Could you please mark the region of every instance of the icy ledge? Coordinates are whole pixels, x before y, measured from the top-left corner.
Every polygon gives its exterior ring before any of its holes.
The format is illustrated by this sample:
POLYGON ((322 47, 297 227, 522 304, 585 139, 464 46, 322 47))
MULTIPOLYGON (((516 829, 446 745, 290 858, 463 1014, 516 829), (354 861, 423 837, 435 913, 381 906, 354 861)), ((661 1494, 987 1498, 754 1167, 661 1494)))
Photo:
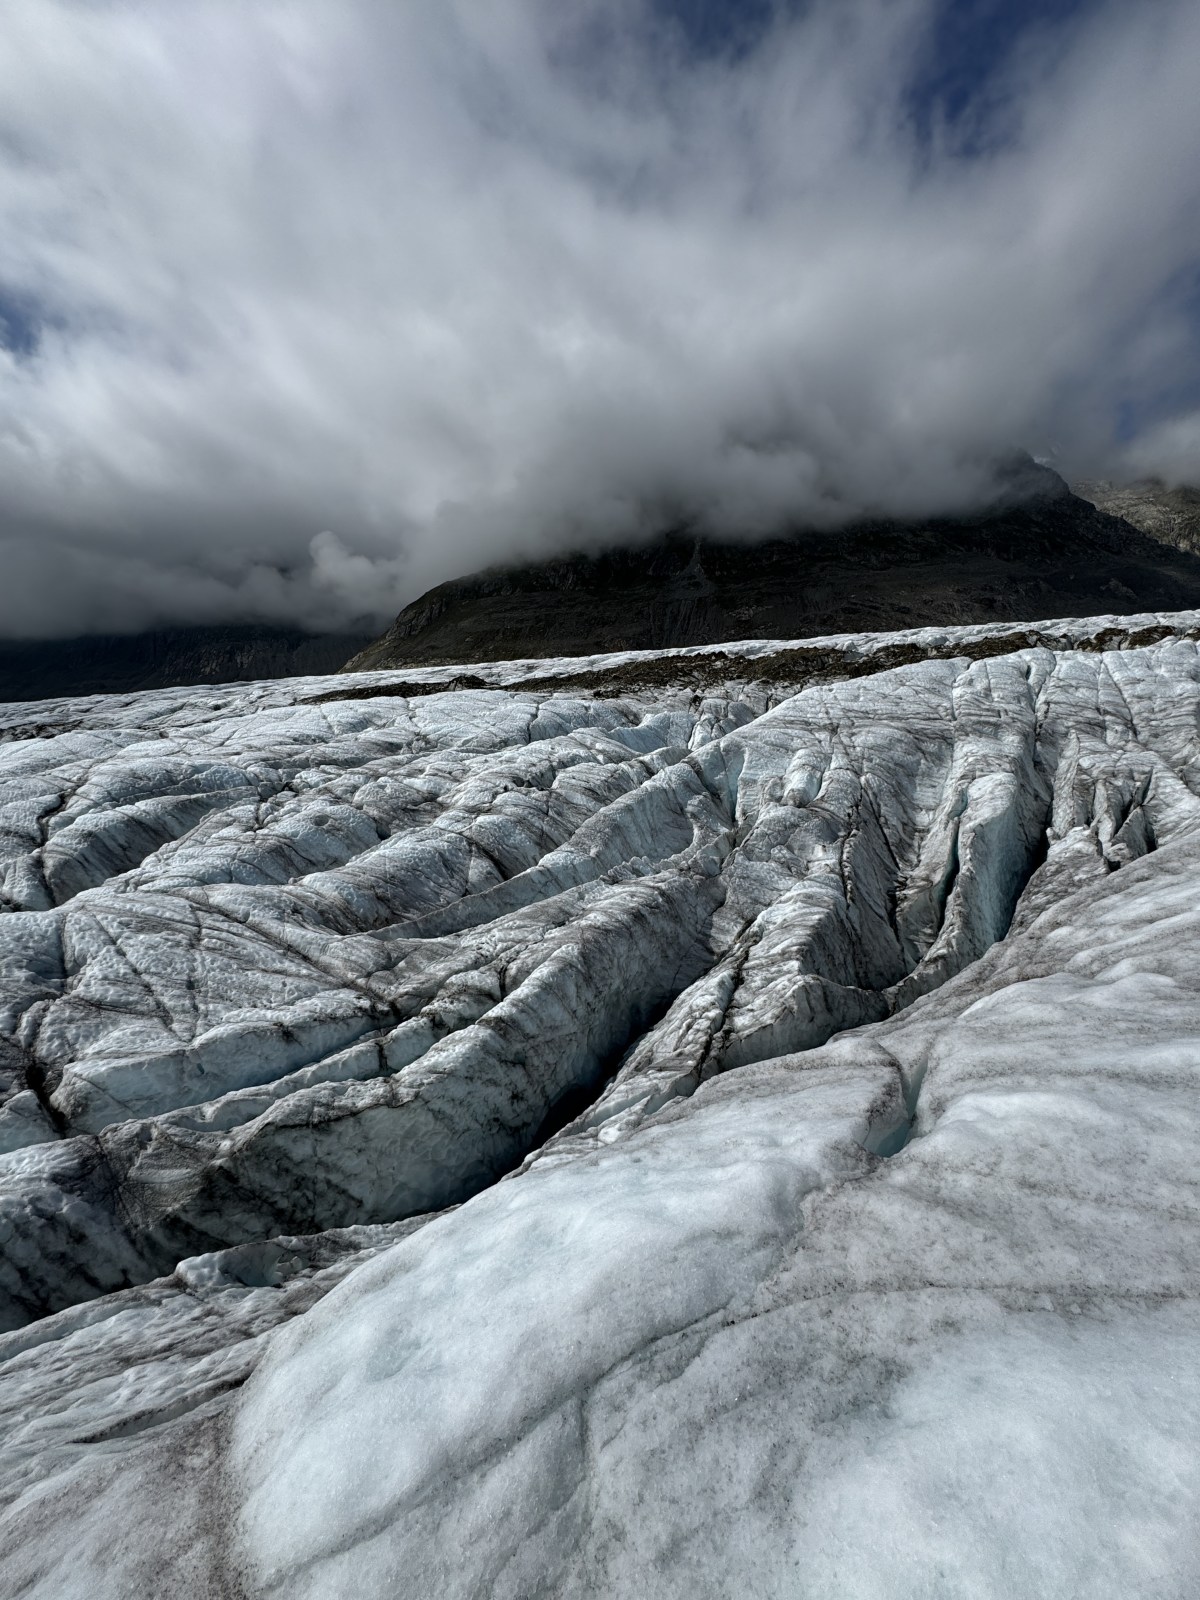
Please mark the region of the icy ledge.
POLYGON ((963 630, 963 653, 819 683, 790 698, 741 674, 721 689, 501 688, 328 700, 329 679, 284 704, 148 695, 139 715, 81 704, 3 749, 11 913, 2 919, 9 1154, 0 1159, 0 1249, 11 1332, 0 1343, 0 1593, 70 1595, 1192 1595, 1200 1584, 1197 1115, 1200 942, 1200 663, 1195 642, 1168 636, 1102 651, 1099 622, 1068 651, 1039 645, 969 660, 981 630, 963 630))

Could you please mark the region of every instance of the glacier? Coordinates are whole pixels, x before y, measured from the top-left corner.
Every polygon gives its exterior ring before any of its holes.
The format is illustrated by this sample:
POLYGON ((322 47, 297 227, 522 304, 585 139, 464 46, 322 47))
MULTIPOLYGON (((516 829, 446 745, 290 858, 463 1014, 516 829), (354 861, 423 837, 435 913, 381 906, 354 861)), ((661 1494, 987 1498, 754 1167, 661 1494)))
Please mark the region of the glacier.
POLYGON ((1200 1586, 1200 1096, 1200 613, 925 630, 162 691, 0 707, 0 1593, 96 1596, 1192 1596, 1200 1586))

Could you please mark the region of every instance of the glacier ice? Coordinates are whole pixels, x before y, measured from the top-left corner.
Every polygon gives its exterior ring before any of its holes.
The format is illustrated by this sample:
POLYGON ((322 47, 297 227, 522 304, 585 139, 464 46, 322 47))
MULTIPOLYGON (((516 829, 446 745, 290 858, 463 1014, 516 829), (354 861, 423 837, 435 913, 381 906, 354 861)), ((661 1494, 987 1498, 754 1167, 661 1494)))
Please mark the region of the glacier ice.
POLYGON ((21 706, 0 718, 0 1492, 0 1592, 95 1595, 1192 1595, 1200 1584, 1200 1268, 1200 1098, 1200 631, 1190 616, 870 636, 826 642, 833 669, 784 682, 781 643, 614 658, 316 680, 21 706))

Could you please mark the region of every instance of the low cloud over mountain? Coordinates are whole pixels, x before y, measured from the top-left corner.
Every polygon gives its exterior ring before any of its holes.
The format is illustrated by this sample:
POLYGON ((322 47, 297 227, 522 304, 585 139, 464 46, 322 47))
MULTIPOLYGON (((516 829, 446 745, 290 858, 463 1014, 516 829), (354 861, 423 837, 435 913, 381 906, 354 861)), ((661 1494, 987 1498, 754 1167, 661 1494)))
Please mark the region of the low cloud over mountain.
POLYGON ((257 618, 335 628, 361 617, 383 620, 432 583, 489 562, 638 539, 672 524, 725 538, 872 515, 945 512, 978 500, 997 452, 1024 445, 1083 475, 1194 477, 1199 453, 1200 11, 1185 0, 1011 8, 1000 53, 985 28, 961 59, 946 17, 988 10, 919 0, 832 0, 719 9, 644 1, 418 0, 393 8, 358 0, 193 0, 186 6, 8 0, 0 93, 0 634, 32 636, 257 618))

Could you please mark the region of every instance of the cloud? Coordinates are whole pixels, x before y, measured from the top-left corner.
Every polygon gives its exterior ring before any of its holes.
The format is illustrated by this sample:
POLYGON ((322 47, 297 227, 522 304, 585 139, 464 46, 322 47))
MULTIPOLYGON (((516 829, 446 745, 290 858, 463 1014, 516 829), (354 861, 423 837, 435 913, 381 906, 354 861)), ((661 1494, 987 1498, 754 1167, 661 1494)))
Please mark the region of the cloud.
POLYGON ((977 499, 995 452, 1024 445, 1092 475, 1152 457, 1180 478, 1197 456, 1195 270, 1200 253, 1200 12, 1187 0, 1089 7, 1070 24, 1027 28, 975 101, 942 118, 936 99, 914 106, 940 10, 933 0, 823 0, 755 9, 755 28, 726 49, 645 0, 405 0, 284 0, 118 3, 96 0, 7 0, 0 86, 0 634, 16 635, 251 617, 336 627, 361 614, 380 622, 429 584, 490 561, 647 536, 671 521, 738 537, 869 512, 928 512, 977 499), (1143 438, 1127 438, 1129 414, 1147 417, 1143 438))
POLYGON ((1119 459, 1118 479, 1149 477, 1161 478, 1170 486, 1188 485, 1195 487, 1200 481, 1200 408, 1183 416, 1171 418, 1154 426, 1125 450, 1119 459))

